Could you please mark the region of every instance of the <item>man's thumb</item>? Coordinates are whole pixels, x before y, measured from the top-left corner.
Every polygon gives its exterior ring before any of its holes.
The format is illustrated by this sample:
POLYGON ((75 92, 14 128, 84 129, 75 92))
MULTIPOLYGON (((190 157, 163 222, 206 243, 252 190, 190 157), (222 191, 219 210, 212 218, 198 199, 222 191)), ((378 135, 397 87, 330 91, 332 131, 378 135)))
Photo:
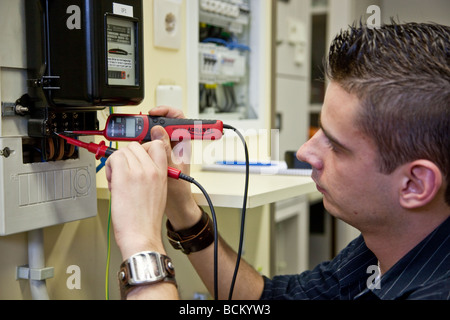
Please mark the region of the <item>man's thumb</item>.
POLYGON ((159 140, 163 142, 166 152, 167 156, 170 157, 171 153, 171 147, 170 138, 167 132, 163 127, 159 126, 155 126, 151 131, 151 137, 152 141, 159 140))

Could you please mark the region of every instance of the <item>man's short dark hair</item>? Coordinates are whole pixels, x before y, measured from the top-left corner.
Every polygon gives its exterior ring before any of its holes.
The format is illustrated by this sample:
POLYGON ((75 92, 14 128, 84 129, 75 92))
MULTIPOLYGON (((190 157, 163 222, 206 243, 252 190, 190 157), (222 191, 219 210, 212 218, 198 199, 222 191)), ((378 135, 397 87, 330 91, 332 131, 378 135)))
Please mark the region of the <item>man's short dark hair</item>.
POLYGON ((387 174, 391 173, 402 164, 419 159, 428 159, 438 166, 446 180, 445 202, 450 206, 450 27, 436 24, 421 24, 415 23, 397 24, 393 21, 388 25, 384 25, 379 28, 371 28, 365 25, 353 26, 337 35, 331 46, 326 68, 327 75, 330 80, 339 84, 343 89, 359 98, 362 105, 357 121, 360 130, 373 139, 377 146, 379 153, 380 171, 387 174))

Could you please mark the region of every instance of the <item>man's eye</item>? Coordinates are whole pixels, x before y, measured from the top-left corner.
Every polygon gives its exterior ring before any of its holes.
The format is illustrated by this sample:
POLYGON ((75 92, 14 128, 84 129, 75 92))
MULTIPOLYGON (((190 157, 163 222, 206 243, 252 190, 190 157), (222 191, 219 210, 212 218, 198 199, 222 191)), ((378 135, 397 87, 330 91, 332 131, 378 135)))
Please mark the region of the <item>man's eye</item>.
POLYGON ((338 150, 336 146, 328 139, 326 139, 328 147, 334 152, 337 152, 338 150))

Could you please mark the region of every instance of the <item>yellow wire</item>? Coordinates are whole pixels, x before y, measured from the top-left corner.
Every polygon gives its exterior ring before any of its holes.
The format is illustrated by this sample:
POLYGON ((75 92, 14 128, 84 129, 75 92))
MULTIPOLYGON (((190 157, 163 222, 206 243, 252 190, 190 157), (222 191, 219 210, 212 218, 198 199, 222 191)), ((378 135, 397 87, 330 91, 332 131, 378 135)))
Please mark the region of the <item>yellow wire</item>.
POLYGON ((111 245, 111 234, 110 230, 111 224, 111 195, 110 193, 109 202, 108 220, 107 229, 107 257, 106 268, 105 289, 106 299, 108 302, 109 298, 109 271, 110 265, 111 245))

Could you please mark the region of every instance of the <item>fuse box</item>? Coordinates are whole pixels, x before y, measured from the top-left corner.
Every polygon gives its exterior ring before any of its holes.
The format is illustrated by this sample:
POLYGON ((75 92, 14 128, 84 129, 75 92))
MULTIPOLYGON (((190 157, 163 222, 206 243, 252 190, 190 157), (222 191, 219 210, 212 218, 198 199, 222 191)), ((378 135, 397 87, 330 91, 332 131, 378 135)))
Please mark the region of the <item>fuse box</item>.
POLYGON ((250 129, 261 129, 266 127, 266 116, 270 99, 270 81, 269 77, 271 61, 271 32, 268 21, 271 17, 270 12, 269 2, 254 0, 193 0, 188 7, 188 60, 193 62, 188 66, 188 72, 192 78, 199 78, 188 85, 189 117, 210 118, 221 118, 239 128, 250 129))
POLYGON ((249 104, 249 96, 247 91, 249 86, 249 66, 248 62, 250 50, 249 38, 250 16, 251 18, 250 2, 246 0, 238 1, 200 0, 199 5, 199 79, 200 87, 199 111, 206 114, 217 113, 221 114, 225 113, 234 115, 237 119, 254 117, 249 104))

